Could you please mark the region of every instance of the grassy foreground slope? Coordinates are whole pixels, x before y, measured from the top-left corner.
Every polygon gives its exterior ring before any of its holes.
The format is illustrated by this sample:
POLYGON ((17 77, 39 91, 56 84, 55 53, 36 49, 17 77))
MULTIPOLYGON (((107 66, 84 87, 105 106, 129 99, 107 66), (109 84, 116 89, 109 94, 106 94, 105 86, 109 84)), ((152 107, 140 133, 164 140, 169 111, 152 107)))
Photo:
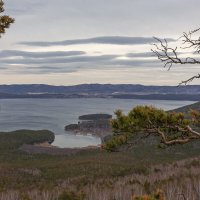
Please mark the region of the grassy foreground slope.
POLYGON ((200 165, 200 141, 194 141, 184 145, 177 145, 168 147, 164 149, 157 147, 158 142, 153 137, 144 139, 136 138, 133 145, 129 148, 125 145, 120 152, 110 153, 100 149, 83 149, 72 156, 64 155, 28 154, 19 150, 20 146, 24 144, 32 144, 49 140, 53 138, 52 132, 46 131, 27 131, 23 130, 9 133, 0 133, 0 200, 57 200, 81 200, 85 199, 90 200, 126 200, 135 195, 147 194, 152 192, 159 188, 163 190, 167 200, 177 200, 182 198, 176 194, 183 194, 189 199, 199 199, 200 165))
POLYGON ((48 140, 52 137, 52 133, 47 131, 19 131, 10 133, 0 133, 0 199, 17 200, 29 199, 46 200, 57 200, 66 191, 73 191, 80 196, 74 199, 103 200, 101 199, 109 200, 113 199, 120 200, 130 199, 133 192, 137 194, 154 191, 157 187, 161 188, 165 191, 167 185, 169 192, 167 193, 178 192, 172 189, 177 182, 177 174, 180 179, 179 182, 179 189, 188 186, 180 180, 186 179, 194 182, 200 175, 200 163, 196 157, 193 161, 189 158, 200 156, 200 142, 198 141, 187 144, 183 146, 179 145, 170 147, 166 149, 159 149, 153 139, 147 139, 135 141, 135 145, 131 148, 121 152, 111 153, 101 150, 89 150, 85 149, 72 156, 67 156, 63 155, 57 156, 41 154, 27 154, 19 150, 20 145, 26 143, 31 144, 48 140), (178 161, 185 159, 187 161, 178 161))

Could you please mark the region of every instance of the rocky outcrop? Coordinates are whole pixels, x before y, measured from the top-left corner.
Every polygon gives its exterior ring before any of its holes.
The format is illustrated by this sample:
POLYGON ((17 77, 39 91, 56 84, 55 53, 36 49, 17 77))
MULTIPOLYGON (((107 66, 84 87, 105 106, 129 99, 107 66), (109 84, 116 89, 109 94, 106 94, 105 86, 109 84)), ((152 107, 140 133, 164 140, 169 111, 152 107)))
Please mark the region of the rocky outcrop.
POLYGON ((65 125, 65 130, 68 131, 74 131, 79 129, 79 125, 77 124, 70 124, 66 126, 65 125))
POLYGON ((103 141, 106 136, 111 135, 112 135, 112 131, 111 124, 112 115, 104 114, 93 114, 89 115, 83 115, 79 117, 79 122, 76 124, 72 124, 65 126, 65 130, 67 131, 71 131, 76 133, 83 134, 83 135, 90 134, 100 137, 102 140, 103 141))
POLYGON ((85 115, 79 116, 79 120, 88 120, 86 121, 90 120, 88 121, 103 120, 108 120, 112 119, 112 115, 106 114, 87 114, 89 115, 85 115))

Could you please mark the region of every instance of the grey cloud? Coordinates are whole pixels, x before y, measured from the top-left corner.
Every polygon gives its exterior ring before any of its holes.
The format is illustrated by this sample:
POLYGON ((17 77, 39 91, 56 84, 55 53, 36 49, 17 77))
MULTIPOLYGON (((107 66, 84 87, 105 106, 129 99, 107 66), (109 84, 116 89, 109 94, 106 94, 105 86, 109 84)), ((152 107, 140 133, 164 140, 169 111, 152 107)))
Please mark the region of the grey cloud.
POLYGON ((43 65, 35 65, 29 64, 17 65, 4 64, 3 67, 0 67, 0 70, 2 70, 5 72, 13 74, 47 74, 64 73, 70 73, 78 71, 79 67, 79 65, 63 64, 58 64, 60 65, 55 64, 43 65))
POLYGON ((132 58, 136 57, 134 58, 141 57, 145 58, 148 57, 153 57, 156 55, 152 52, 144 52, 142 53, 129 53, 124 56, 131 58, 132 58))
POLYGON ((7 12, 11 14, 18 15, 32 14, 36 11, 46 5, 44 4, 48 2, 37 0, 32 1, 30 0, 20 0, 20 3, 16 2, 7 0, 5 3, 6 9, 7 12))
MULTIPOLYGON (((90 56, 84 56, 60 57, 55 57, 53 58, 49 57, 33 58, 31 53, 31 57, 1 59, 0 62, 2 66, 7 66, 8 70, 12 68, 12 73, 35 74, 39 74, 62 73, 70 73, 78 71, 81 69, 99 69, 97 68, 106 69, 110 69, 128 67, 144 67, 153 64, 153 66, 158 64, 157 58, 156 60, 146 56, 150 54, 146 53, 140 55, 145 57, 137 57, 139 54, 135 52, 136 56, 136 59, 133 58, 128 60, 120 59, 120 57, 125 55, 112 55, 90 56)), ((133 53, 126 55, 132 56, 135 54, 133 53)), ((21 52, 16 51, 20 54, 21 52)))
POLYGON ((47 52, 29 52, 13 50, 9 50, 5 51, 0 51, 0 64, 3 66, 7 66, 7 69, 11 71, 12 69, 12 73, 35 74, 41 74, 64 73, 70 73, 78 71, 81 69, 107 69, 122 68, 145 67, 154 66, 154 67, 163 65, 156 59, 152 59, 153 54, 152 52, 136 53, 137 52, 118 55, 106 55, 108 54, 95 56, 84 55, 87 53, 80 51, 71 51, 67 52, 63 51, 47 52), (124 57, 124 55, 128 59, 120 59, 120 57, 124 57), (20 58, 14 58, 19 57, 20 58))
MULTIPOLYGON (((125 55, 126 57, 131 58, 136 58, 140 57, 147 58, 158 57, 154 54, 156 53, 150 52, 144 52, 140 53, 129 53, 125 55)), ((183 55, 189 53, 187 52, 183 52, 185 53, 181 52, 177 52, 177 55, 183 55)), ((171 52, 172 53, 169 52, 168 54, 172 56, 175 55, 171 52)))
POLYGON ((155 59, 150 60, 148 59, 144 60, 144 59, 126 60, 120 60, 114 59, 116 60, 113 60, 106 64, 109 64, 107 65, 118 66, 132 66, 130 67, 144 66, 153 64, 155 65, 159 64, 159 61, 155 59))
MULTIPOLYGON (((153 43, 158 42, 152 37, 132 37, 114 36, 106 36, 102 37, 99 37, 84 39, 69 40, 50 42, 38 42, 40 41, 32 42, 26 42, 26 41, 18 43, 18 44, 30 46, 44 46, 42 47, 49 46, 65 46, 69 45, 86 44, 94 44, 94 43, 99 44, 103 44, 122 45, 137 45, 153 43)), ((167 40, 170 42, 175 40, 171 38, 167 38, 167 40)))
POLYGON ((48 58, 36 59, 32 58, 18 59, 4 59, 0 60, 0 63, 5 64, 53 64, 70 63, 83 63, 94 62, 108 61, 113 59, 117 57, 116 55, 102 55, 100 56, 76 56, 64 58, 63 57, 59 58, 48 58))
POLYGON ((0 66, 0 70, 7 70, 9 68, 6 66, 0 66))
POLYGON ((21 70, 17 72, 19 72, 25 74, 45 74, 60 73, 70 73, 78 71, 76 70, 78 69, 67 67, 68 66, 63 67, 53 66, 55 67, 51 66, 47 66, 31 67, 27 67, 29 66, 25 67, 21 70))
POLYGON ((62 51, 46 52, 30 52, 26 51, 12 50, 3 50, 5 51, 0 51, 0 58, 13 57, 18 57, 33 58, 43 58, 56 57, 60 57, 75 56, 87 54, 83 51, 62 51))

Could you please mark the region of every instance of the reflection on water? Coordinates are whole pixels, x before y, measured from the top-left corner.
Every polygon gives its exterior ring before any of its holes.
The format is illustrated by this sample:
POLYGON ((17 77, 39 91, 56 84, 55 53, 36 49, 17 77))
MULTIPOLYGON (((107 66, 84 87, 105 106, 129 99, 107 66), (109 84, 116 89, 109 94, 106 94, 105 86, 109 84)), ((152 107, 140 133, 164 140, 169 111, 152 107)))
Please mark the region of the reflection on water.
POLYGON ((54 145, 62 147, 81 147, 91 145, 96 145, 100 143, 100 139, 95 137, 88 136, 73 135, 64 131, 65 125, 72 123, 77 123, 78 116, 86 114, 100 113, 104 113, 113 114, 113 110, 120 109, 127 112, 135 106, 138 105, 153 105, 163 109, 168 110, 180 107, 184 105, 190 104, 194 102, 188 101, 167 101, 151 100, 117 99, 8 99, 0 99, 0 131, 10 131, 20 129, 31 129, 35 130, 46 129, 53 131, 56 135, 54 145))

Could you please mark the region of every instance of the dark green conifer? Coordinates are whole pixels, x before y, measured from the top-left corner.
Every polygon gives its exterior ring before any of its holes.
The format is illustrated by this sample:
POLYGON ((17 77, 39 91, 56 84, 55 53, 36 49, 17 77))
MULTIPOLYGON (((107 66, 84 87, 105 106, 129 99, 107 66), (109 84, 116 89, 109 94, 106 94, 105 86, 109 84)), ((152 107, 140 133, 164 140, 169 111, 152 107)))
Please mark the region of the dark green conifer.
MULTIPOLYGON (((10 24, 14 23, 15 20, 14 19, 7 15, 4 15, 0 16, 0 38, 2 34, 4 34, 6 29, 9 28, 10 24)), ((4 11, 4 2, 1 0, 0 1, 0 13, 3 13, 4 11)))

